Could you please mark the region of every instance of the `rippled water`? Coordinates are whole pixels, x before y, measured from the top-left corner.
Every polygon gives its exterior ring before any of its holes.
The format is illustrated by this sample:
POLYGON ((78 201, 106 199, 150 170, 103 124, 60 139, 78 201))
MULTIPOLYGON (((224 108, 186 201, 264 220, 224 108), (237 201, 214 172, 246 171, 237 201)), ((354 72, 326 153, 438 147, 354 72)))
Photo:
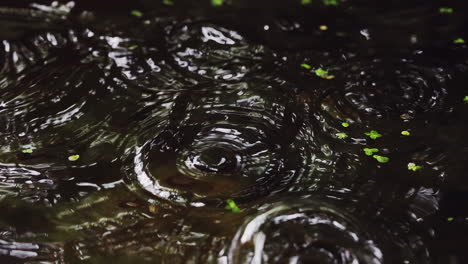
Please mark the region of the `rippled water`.
POLYGON ((454 2, 426 1, 294 1, 221 1, 221 7, 206 1, 140 1, 134 3, 22 1, 5 1, 0 8, 0 254, 0 263, 216 263, 221 264, 260 263, 468 263, 466 251, 468 228, 468 181, 466 177, 468 146, 464 137, 468 134, 468 62, 466 4, 454 2))

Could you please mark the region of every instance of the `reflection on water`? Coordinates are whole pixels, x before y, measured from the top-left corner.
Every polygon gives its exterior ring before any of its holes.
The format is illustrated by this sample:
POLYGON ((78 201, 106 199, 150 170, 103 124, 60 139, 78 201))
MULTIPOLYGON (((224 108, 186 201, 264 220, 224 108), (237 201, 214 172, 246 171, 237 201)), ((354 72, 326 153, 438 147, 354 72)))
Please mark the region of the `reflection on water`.
POLYGON ((0 8, 0 205, 0 263, 154 263, 464 263, 468 223, 466 166, 467 100, 468 58, 463 37, 466 20, 462 15, 468 8, 460 4, 441 10, 437 3, 395 1, 376 7, 368 1, 313 1, 253 3, 244 1, 223 1, 220 7, 186 1, 141 1, 113 10, 91 1, 30 4, 12 3, 0 8))

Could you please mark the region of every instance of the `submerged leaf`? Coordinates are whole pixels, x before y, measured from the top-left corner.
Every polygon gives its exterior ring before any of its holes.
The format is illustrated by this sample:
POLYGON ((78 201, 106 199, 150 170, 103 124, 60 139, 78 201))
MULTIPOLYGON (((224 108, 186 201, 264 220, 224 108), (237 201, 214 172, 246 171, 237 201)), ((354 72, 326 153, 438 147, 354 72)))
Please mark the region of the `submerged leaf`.
POLYGON ((224 0, 211 0, 211 4, 214 6, 222 6, 224 4, 224 0))
POLYGON ((326 5, 330 5, 337 6, 338 4, 337 0, 323 0, 323 3, 326 5))
POLYGON ((133 10, 132 12, 131 10, 131 15, 135 16, 136 17, 142 17, 143 15, 141 11, 137 10, 133 10))
POLYGON ((461 38, 458 38, 454 40, 454 43, 457 44, 464 44, 465 42, 465 40, 461 38))
POLYGON ((440 13, 453 13, 453 8, 443 7, 442 6, 439 10, 440 13))
POLYGON ((304 63, 300 65, 302 66, 301 67, 306 69, 309 70, 313 67, 308 64, 304 63))

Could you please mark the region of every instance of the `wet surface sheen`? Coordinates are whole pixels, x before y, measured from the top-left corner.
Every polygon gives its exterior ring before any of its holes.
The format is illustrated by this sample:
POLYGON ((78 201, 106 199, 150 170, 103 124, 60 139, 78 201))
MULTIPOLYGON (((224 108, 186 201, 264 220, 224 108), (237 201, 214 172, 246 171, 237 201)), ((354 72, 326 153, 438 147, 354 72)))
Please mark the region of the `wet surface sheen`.
POLYGON ((461 3, 390 1, 377 4, 366 1, 294 1, 224 1, 223 6, 213 6, 209 1, 195 4, 190 1, 139 1, 110 10, 105 4, 90 1, 66 2, 3 3, 0 9, 0 239, 0 263, 134 263, 353 263, 375 264, 390 263, 466 263, 468 222, 467 135, 468 87, 467 21, 464 16, 468 8, 461 3), (234 200, 240 211, 230 206, 228 200, 234 200))

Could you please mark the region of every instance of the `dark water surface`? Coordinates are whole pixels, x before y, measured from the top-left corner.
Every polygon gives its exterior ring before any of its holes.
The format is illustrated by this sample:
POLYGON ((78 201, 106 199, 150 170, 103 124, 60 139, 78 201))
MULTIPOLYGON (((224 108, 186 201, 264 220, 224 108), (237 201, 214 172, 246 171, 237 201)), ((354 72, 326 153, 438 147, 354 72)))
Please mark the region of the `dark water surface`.
POLYGON ((440 263, 459 264, 468 263, 468 85, 468 5, 461 1, 367 1, 361 0, 335 1, 224 1, 223 6, 212 6, 211 1, 139 1, 117 2, 98 0, 54 3, 50 1, 1 1, 0 14, 0 263, 213 263, 224 264, 252 263, 440 263))

